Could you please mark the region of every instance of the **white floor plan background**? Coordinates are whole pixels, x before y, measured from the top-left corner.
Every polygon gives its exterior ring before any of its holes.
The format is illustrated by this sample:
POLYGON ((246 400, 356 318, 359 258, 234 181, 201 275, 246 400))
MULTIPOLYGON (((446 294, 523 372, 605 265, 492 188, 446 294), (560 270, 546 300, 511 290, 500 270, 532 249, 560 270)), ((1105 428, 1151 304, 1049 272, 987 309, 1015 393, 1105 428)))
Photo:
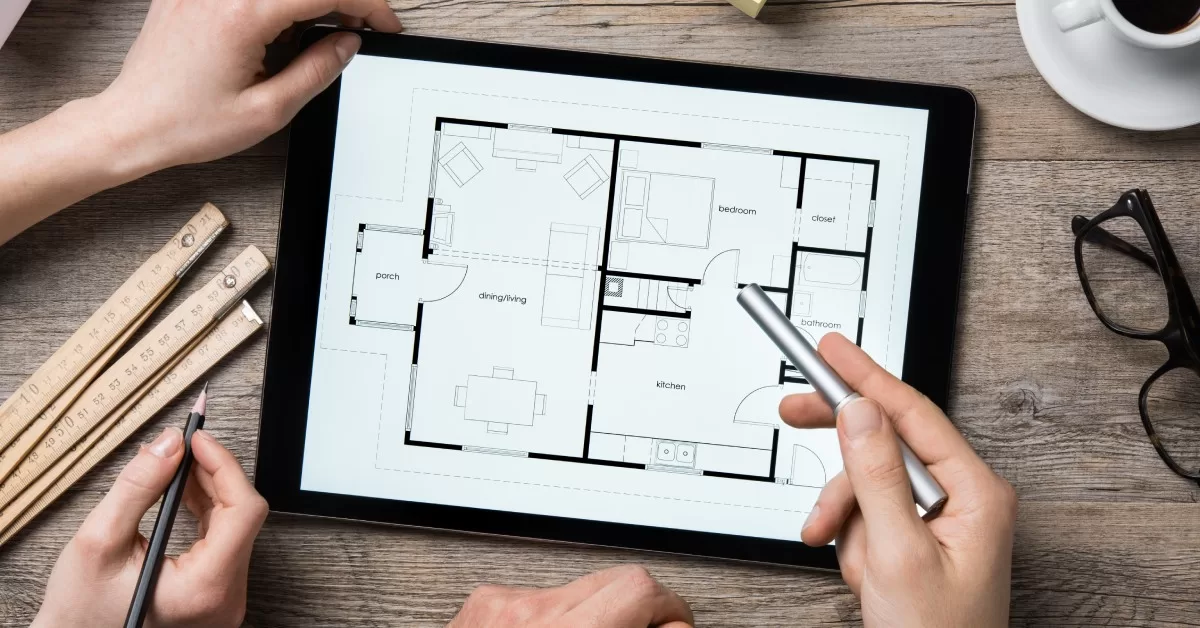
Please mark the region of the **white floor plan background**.
POLYGON ((919 111, 365 57, 354 60, 343 81, 302 489, 795 540, 820 487, 842 467, 833 432, 793 430, 778 419, 777 404, 784 394, 811 390, 735 303, 735 294, 748 282, 762 285, 810 339, 840 332, 897 373, 902 363, 925 124, 919 111))

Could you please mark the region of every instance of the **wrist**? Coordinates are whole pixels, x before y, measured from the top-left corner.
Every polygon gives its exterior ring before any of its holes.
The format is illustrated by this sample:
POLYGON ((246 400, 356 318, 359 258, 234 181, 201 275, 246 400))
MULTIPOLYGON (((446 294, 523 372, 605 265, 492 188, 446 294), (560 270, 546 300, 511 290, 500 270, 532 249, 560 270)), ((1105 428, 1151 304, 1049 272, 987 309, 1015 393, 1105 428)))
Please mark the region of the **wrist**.
POLYGON ((128 120, 135 120, 136 112, 118 110, 116 101, 104 95, 70 102, 48 116, 0 136, 0 202, 0 244, 52 214, 96 193, 128 182, 170 164, 156 148, 154 133, 148 124, 131 124, 128 120))
POLYGON ((82 153, 90 159, 95 172, 107 184, 102 187, 114 187, 137 179, 172 165, 162 152, 149 125, 125 102, 106 90, 98 95, 69 102, 59 111, 70 120, 73 127, 80 129, 79 136, 86 145, 82 146, 82 153))

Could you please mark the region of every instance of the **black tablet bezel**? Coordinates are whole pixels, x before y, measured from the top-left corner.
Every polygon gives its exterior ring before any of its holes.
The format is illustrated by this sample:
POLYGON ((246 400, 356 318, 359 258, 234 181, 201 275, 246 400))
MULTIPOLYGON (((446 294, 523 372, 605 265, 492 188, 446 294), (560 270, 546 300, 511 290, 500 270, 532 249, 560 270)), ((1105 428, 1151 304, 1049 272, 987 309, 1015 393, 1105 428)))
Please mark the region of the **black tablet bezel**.
MULTIPOLYGON (((280 224, 271 322, 266 359, 255 483, 273 511, 480 533, 621 547, 826 569, 838 568, 834 547, 810 548, 798 542, 335 494, 300 490, 300 483, 336 129, 340 79, 302 110, 292 125, 280 224)), ((957 88, 772 70, 413 36, 363 32, 362 54, 554 73, 925 109, 929 116, 912 287, 909 315, 903 378, 943 407, 947 402, 977 105, 970 92, 957 88)), ((304 47, 339 28, 314 27, 303 34, 304 47)))

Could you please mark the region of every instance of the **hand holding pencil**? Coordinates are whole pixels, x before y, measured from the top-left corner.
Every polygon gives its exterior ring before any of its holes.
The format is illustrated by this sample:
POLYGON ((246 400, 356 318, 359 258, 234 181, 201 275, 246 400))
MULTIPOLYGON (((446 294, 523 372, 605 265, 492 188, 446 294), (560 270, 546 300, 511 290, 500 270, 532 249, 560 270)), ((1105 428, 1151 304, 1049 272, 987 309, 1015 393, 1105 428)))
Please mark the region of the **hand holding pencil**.
POLYGON ((152 533, 149 539, 138 578, 125 622, 125 628, 141 628, 150 610, 157 582, 164 561, 166 550, 194 459, 191 443, 195 435, 204 425, 208 386, 206 381, 189 415, 183 434, 183 455, 161 502, 152 533))
MULTIPOLYGON (((253 488, 235 457, 203 429, 196 432, 191 443, 195 462, 183 493, 183 502, 199 521, 198 539, 185 554, 164 560, 148 614, 147 625, 239 626, 245 613, 248 566, 254 540, 267 514, 267 503, 253 488)), ((183 434, 178 427, 169 427, 135 456, 121 472, 111 490, 91 512, 59 558, 49 579, 45 599, 33 626, 119 626, 126 617, 149 543, 137 530, 143 515, 159 502, 184 457, 183 434)))

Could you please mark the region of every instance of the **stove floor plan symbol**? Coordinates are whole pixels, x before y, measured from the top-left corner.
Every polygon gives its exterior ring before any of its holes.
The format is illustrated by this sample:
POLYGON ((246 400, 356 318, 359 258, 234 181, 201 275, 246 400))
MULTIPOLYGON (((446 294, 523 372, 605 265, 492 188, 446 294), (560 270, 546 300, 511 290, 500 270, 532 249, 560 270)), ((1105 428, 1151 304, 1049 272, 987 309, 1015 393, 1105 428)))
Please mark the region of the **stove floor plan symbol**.
POLYGON ((392 226, 365 223, 358 225, 348 324, 411 338, 404 445, 821 487, 838 450, 834 435, 790 429, 778 419, 777 404, 784 394, 811 389, 736 303, 736 292, 749 283, 759 283, 812 342, 833 331, 861 343, 867 302, 879 162, 855 158, 493 122, 437 118, 424 225, 392 226))

